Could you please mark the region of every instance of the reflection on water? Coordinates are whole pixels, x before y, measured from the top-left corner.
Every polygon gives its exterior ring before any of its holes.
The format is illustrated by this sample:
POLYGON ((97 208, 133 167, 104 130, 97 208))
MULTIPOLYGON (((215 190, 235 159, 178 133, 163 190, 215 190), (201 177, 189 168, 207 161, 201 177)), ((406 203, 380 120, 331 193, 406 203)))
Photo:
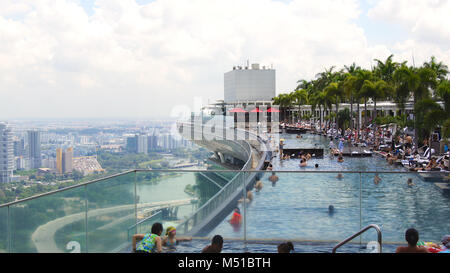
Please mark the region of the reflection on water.
MULTIPOLYGON (((403 242, 405 229, 412 227, 418 229, 421 240, 438 242, 446 234, 450 233, 448 222, 450 218, 450 200, 440 192, 434 184, 420 179, 416 173, 378 174, 381 179, 378 184, 374 183, 374 174, 354 174, 344 173, 342 179, 337 179, 337 173, 296 173, 278 173, 279 180, 274 187, 268 179, 269 172, 262 178, 263 186, 262 192, 254 192, 254 199, 247 208, 246 223, 247 238, 266 238, 324 240, 341 240, 349 236, 367 224, 376 224, 381 227, 384 241, 403 242), (412 178, 416 185, 412 187, 407 186, 407 178, 412 178), (327 210, 330 205, 334 205, 334 212, 331 216, 327 210)), ((296 142, 319 143, 325 146, 325 157, 320 159, 311 159, 305 168, 299 168, 299 158, 281 161, 276 157, 273 162, 274 170, 315 170, 314 165, 319 164, 319 170, 348 171, 405 171, 398 166, 390 165, 382 158, 376 155, 364 158, 356 158, 345 157, 344 163, 337 163, 336 157, 331 157, 328 152, 329 139, 319 136, 306 134, 301 140, 291 135, 282 136, 291 146, 295 146, 296 142)), ((244 231, 235 232, 227 221, 230 215, 208 235, 220 234, 225 237, 244 238, 244 231)), ((364 241, 376 240, 376 231, 369 231, 363 237, 364 241)), ((240 204, 241 212, 245 211, 240 204)))

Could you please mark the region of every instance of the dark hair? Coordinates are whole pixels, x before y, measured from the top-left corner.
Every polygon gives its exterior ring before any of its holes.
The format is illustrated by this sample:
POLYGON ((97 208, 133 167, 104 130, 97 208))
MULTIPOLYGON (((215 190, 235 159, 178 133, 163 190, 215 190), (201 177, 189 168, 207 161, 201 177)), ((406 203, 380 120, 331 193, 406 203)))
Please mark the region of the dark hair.
POLYGON ((333 213, 334 211, 334 206, 333 205, 329 205, 328 209, 329 213, 333 213))
POLYGON ((285 242, 287 243, 282 243, 278 245, 278 252, 281 253, 290 253, 293 249, 294 251, 294 247, 292 243, 293 242, 285 242))
POLYGON ((151 231, 152 234, 161 234, 163 230, 163 225, 161 223, 157 222, 158 223, 154 223, 152 226, 151 231))
POLYGON ((405 238, 409 245, 411 246, 415 246, 417 243, 419 239, 419 235, 417 230, 413 228, 411 228, 407 230, 405 234, 405 238))
POLYGON ((319 164, 316 163, 315 166, 317 169, 319 166, 319 164))
POLYGON ((221 235, 215 235, 212 239, 212 245, 222 245, 223 243, 223 239, 221 235))

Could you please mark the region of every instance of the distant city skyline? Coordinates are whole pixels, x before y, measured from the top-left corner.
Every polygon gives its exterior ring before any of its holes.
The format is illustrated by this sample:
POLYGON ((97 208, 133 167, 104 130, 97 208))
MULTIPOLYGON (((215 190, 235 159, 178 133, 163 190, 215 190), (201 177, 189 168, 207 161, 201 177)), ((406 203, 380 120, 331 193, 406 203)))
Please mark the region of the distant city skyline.
POLYGON ((339 68, 354 62, 364 68, 370 68, 375 58, 383 60, 394 53, 394 61, 407 61, 419 65, 433 56, 446 64, 450 65, 450 34, 448 14, 450 1, 330 0, 315 1, 295 0, 211 0, 195 1, 173 0, 33 0, 5 0, 0 2, 0 120, 29 119, 48 119, 161 118, 170 117, 174 106, 184 105, 195 111, 195 97, 201 98, 204 105, 223 98, 224 73, 239 65, 245 66, 247 61, 276 68, 276 94, 292 91, 300 79, 312 79, 317 74, 332 66, 339 68))

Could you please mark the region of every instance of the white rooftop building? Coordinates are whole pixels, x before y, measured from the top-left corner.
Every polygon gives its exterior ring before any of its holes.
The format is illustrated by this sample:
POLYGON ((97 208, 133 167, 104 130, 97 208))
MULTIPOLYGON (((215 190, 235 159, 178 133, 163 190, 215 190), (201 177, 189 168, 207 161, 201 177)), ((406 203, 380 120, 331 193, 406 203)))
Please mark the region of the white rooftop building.
POLYGON ((233 103, 238 103, 236 104, 260 101, 263 102, 270 102, 275 95, 276 84, 275 75, 275 70, 271 68, 267 68, 264 66, 260 68, 259 64, 254 64, 250 67, 235 66, 232 71, 226 72, 224 75, 224 102, 228 104, 233 103))

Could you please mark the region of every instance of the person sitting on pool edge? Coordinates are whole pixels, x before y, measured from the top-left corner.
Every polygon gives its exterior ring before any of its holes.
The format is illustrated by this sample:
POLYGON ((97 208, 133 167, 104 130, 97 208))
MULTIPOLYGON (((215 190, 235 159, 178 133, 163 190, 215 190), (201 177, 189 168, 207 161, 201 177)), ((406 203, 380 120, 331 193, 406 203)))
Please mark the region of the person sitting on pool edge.
POLYGON ((133 252, 138 253, 149 253, 162 252, 162 243, 161 236, 163 229, 162 223, 154 223, 151 229, 151 233, 143 234, 137 234, 133 235, 132 242, 132 246, 133 252), (136 249, 136 241, 140 241, 139 245, 138 245, 136 249))
POLYGON ((406 241, 408 242, 408 246, 401 246, 397 247, 396 252, 397 253, 429 253, 429 251, 425 248, 421 246, 417 246, 417 243, 419 239, 419 235, 417 230, 413 228, 411 228, 406 231, 405 236, 406 241))
POLYGON ((289 253, 294 250, 294 246, 293 246, 292 242, 285 242, 287 243, 282 243, 278 245, 278 248, 277 246, 278 253, 289 253))
POLYGON ((202 253, 221 253, 223 246, 223 240, 222 236, 218 235, 215 235, 212 239, 211 244, 203 248, 202 253))
POLYGON ((176 228, 172 226, 171 226, 166 229, 166 235, 163 240, 162 242, 162 246, 170 247, 174 247, 176 245, 180 242, 186 241, 190 241, 193 239, 189 238, 176 238, 176 228))

